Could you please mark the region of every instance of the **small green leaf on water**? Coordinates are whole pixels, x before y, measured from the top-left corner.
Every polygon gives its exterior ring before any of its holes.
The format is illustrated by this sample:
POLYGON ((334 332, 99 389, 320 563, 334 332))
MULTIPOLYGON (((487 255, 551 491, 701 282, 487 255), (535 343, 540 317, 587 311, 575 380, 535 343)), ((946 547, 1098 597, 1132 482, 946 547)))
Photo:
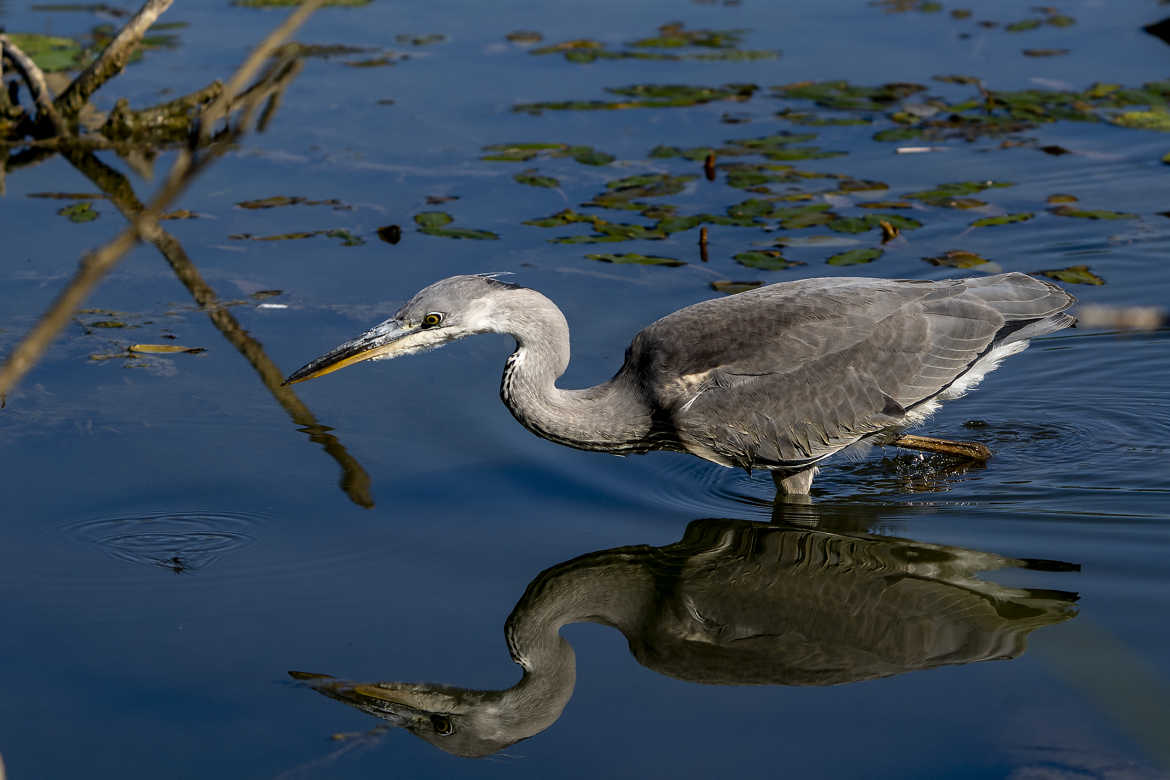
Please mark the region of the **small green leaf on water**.
POLYGON ((1090 271, 1087 265, 1077 265, 1061 269, 1043 270, 1035 273, 1067 283, 1075 284, 1104 285, 1106 281, 1090 271))
POLYGON ((536 169, 528 169, 520 173, 515 174, 513 178, 519 183, 535 187, 554 188, 559 187, 560 183, 556 178, 538 175, 536 169))
POLYGON ((128 327, 124 322, 113 320, 103 320, 89 323, 87 325, 92 328, 117 329, 128 327))
POLYGON ((1111 121, 1115 124, 1130 128, 1152 130, 1164 132, 1170 132, 1170 112, 1164 110, 1133 111, 1120 114, 1112 117, 1111 121))
POLYGON ((757 288, 763 285, 762 281, 742 281, 718 280, 710 283, 711 288, 717 292, 732 295, 736 294, 757 288))
POLYGON ((1078 198, 1074 195, 1062 193, 1055 193, 1047 197, 1046 202, 1050 204, 1060 204, 1073 203, 1078 201, 1078 198))
POLYGON ((1049 209, 1050 213, 1059 216, 1098 220, 1101 219, 1107 220, 1134 219, 1139 218, 1137 214, 1119 212, 1107 210, 1089 210, 1079 209, 1072 206, 1064 205, 1054 207, 1049 209))
POLYGON ((1069 54, 1070 50, 1061 48, 1028 48, 1021 51, 1026 56, 1039 58, 1040 57, 1048 57, 1061 56, 1069 54))
POLYGON ((673 258, 632 253, 617 254, 609 253, 602 254, 590 254, 584 255, 589 259, 610 263, 625 264, 656 265, 674 267, 685 265, 685 262, 673 258))
POLYGON ((90 202, 86 202, 76 203, 58 210, 57 214, 68 218, 71 222, 78 223, 86 223, 97 219, 99 215, 90 202))
POLYGON ((869 249, 854 249, 836 254, 827 259, 827 264, 835 266, 845 266, 868 263, 880 257, 884 253, 882 249, 871 248, 869 249))
POLYGON ((975 227, 996 226, 1027 221, 1033 218, 1034 214, 1029 212, 983 218, 975 221, 970 226, 975 227))
POLYGON ((755 250, 736 254, 732 258, 742 266, 764 270, 783 270, 805 264, 801 262, 789 260, 783 257, 779 251, 773 250, 755 250))
POLYGON ((420 228, 429 229, 435 229, 440 228, 453 222, 453 217, 449 214, 445 212, 435 211, 429 212, 422 212, 414 216, 414 221, 420 228))
POLYGON ((1009 32, 1017 32, 1035 30, 1044 24, 1044 20, 1036 19, 1029 19, 1006 25, 1004 29, 1009 32))
POLYGON ((948 250, 939 256, 922 258, 927 262, 937 266, 943 266, 964 269, 974 268, 988 263, 987 259, 975 253, 963 250, 948 250))
POLYGON ((8 38, 27 55, 45 72, 63 71, 80 67, 84 54, 81 44, 69 38, 35 34, 10 33, 8 38))

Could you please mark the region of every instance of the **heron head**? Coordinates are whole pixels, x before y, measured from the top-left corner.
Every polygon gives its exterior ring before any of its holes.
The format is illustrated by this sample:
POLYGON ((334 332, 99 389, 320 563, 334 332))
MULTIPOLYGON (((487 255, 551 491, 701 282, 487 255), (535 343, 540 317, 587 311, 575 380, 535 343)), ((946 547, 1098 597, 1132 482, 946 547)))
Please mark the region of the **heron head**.
POLYGON ((290 384, 318 377, 362 361, 385 359, 426 351, 472 334, 497 331, 499 324, 497 313, 499 301, 510 293, 524 288, 501 282, 490 276, 462 275, 440 280, 421 290, 392 317, 357 337, 338 346, 290 374, 283 384, 290 384))
POLYGON ((435 684, 389 682, 357 683, 340 680, 324 675, 290 672, 290 676, 303 682, 318 692, 402 728, 448 753, 466 757, 480 757, 490 755, 530 735, 526 730, 518 732, 509 726, 509 715, 497 705, 501 692, 470 690, 435 684))

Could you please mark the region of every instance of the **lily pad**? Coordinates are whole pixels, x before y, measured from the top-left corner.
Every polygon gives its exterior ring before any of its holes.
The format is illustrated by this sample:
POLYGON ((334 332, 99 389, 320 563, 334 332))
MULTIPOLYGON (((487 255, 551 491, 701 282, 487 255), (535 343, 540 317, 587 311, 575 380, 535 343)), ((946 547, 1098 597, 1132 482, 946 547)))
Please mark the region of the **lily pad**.
POLYGON ((479 240, 496 240, 500 237, 493 232, 482 230, 445 227, 453 222, 453 217, 445 212, 432 211, 416 214, 413 219, 418 226, 419 231, 427 235, 456 239, 479 240))
POLYGON ((607 253, 603 254, 590 254, 584 255, 589 259, 610 263, 625 264, 652 265, 675 267, 685 265, 685 262, 674 258, 646 255, 634 253, 616 254, 607 253))
POLYGON ((74 223, 85 223, 93 221, 97 219, 99 214, 93 207, 91 202, 85 201, 67 206, 57 211, 58 215, 64 216, 74 223))
POLYGON ((964 250, 948 250, 941 255, 933 257, 924 257, 923 260, 934 265, 965 269, 973 268, 988 264, 989 260, 975 253, 964 250))
POLYGON ((73 39, 39 34, 9 33, 8 36, 12 42, 29 56, 43 71, 50 72, 70 70, 81 67, 84 63, 85 53, 81 44, 73 39))
POLYGON ((1109 220, 1132 219, 1138 218, 1137 214, 1120 212, 1107 210, 1088 210, 1080 209, 1066 205, 1050 208, 1049 213, 1059 216, 1098 220, 1109 220))
POLYGON ((732 295, 758 288, 764 284, 762 281, 744 281, 718 280, 710 283, 711 288, 717 292, 732 295))
POLYGON ((864 248, 848 250, 834 255, 827 259, 827 264, 835 266, 845 266, 869 263, 878 258, 885 252, 881 249, 875 248, 864 249, 864 248))
POLYGON ((623 87, 606 88, 608 92, 626 98, 622 100, 597 100, 551 101, 515 104, 512 111, 524 113, 538 114, 546 110, 619 110, 637 108, 663 108, 695 106, 718 100, 742 100, 750 98, 758 88, 755 84, 728 84, 718 87, 708 87, 685 85, 637 84, 623 87))
POLYGON ((747 267, 765 270, 783 270, 805 264, 801 262, 789 260, 783 257, 779 251, 773 250, 754 250, 737 254, 732 257, 739 264, 747 267))
POLYGON ((972 222, 971 226, 976 227, 997 226, 1022 222, 1033 219, 1034 214, 1030 212, 1025 212, 984 218, 972 222))
POLYGON ((1115 124, 1130 128, 1153 130, 1164 132, 1170 132, 1170 112, 1163 110, 1152 110, 1148 111, 1133 111, 1120 114, 1112 117, 1111 121, 1115 124))
POLYGON ((433 211, 431 212, 422 212, 414 216, 414 221, 420 228, 427 229, 435 229, 443 227, 453 222, 453 217, 445 212, 433 211))
POLYGON ((1050 204, 1064 204, 1077 202, 1079 199, 1074 195, 1062 193, 1055 193, 1047 197, 1046 202, 1050 204))
POLYGON ((483 147, 483 151, 489 152, 479 159, 486 161, 511 162, 526 162, 536 157, 559 158, 569 157, 582 164, 596 166, 605 165, 615 160, 615 156, 596 150, 591 146, 572 145, 560 143, 534 142, 524 142, 520 143, 496 144, 483 147))
MULTIPOLYGON (((934 189, 916 192, 908 194, 905 197, 922 201, 930 205, 955 208, 967 208, 976 207, 962 197, 989 189, 1015 186, 1012 182, 985 180, 944 183, 934 189)), ((987 205, 979 201, 973 201, 979 205, 987 205)))
POLYGON ((1060 269, 1043 270, 1035 273, 1067 283, 1075 284, 1104 285, 1105 280, 1093 273, 1087 265, 1078 265, 1060 269))
POLYGON ((560 186, 560 182, 556 178, 538 175, 536 169, 529 169, 520 173, 514 175, 513 179, 519 183, 535 187, 556 188, 560 186))

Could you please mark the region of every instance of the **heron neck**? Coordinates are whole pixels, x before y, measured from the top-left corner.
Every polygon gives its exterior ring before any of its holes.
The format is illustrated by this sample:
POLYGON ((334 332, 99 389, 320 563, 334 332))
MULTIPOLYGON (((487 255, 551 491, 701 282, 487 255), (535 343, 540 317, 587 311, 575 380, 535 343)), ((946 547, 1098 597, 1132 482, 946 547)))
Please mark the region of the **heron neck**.
POLYGON ((543 572, 531 583, 507 620, 505 628, 509 650, 524 672, 523 680, 504 694, 505 701, 519 712, 526 712, 525 720, 530 728, 543 723, 534 733, 552 724, 570 699, 575 683, 575 656, 571 646, 559 633, 561 627, 578 622, 590 622, 613 626, 628 636, 636 632, 636 626, 643 621, 654 596, 653 577, 642 561, 648 548, 633 547, 593 554, 561 564, 543 572))
POLYGON ((517 420, 535 434, 558 443, 582 449, 617 453, 638 451, 651 432, 651 412, 634 385, 622 372, 606 383, 585 389, 567 390, 556 387, 556 381, 568 367, 570 350, 569 329, 562 312, 549 300, 535 291, 525 291, 531 293, 522 312, 516 312, 510 319, 509 331, 516 339, 517 348, 508 359, 501 383, 501 398, 517 420))

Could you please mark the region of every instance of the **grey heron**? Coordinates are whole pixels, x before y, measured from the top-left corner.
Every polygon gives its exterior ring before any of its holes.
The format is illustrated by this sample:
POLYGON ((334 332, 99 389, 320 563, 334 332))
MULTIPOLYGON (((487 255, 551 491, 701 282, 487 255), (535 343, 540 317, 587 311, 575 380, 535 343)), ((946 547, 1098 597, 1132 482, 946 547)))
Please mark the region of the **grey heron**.
POLYGON ((403 728, 449 753, 482 757, 545 730, 559 718, 575 688, 575 653, 559 629, 572 623, 591 622, 614 627, 624 635, 635 659, 650 670, 681 680, 706 684, 816 686, 836 685, 944 666, 1013 658, 1024 652, 1030 631, 1073 618, 1076 593, 1004 587, 979 575, 1005 567, 1073 572, 1079 566, 1056 561, 1005 558, 995 554, 866 533, 841 533, 737 520, 705 519, 690 523, 680 541, 664 546, 635 545, 593 552, 551 567, 534 578, 504 624, 510 656, 522 669, 522 680, 506 690, 478 690, 431 683, 345 681, 321 674, 289 673, 315 690, 403 728))
POLYGON ((1052 283, 1016 272, 977 278, 935 281, 830 277, 784 282, 687 306, 652 323, 635 336, 617 373, 607 382, 580 390, 557 388, 556 381, 569 366, 570 331, 562 311, 542 293, 488 276, 464 275, 443 279, 421 290, 391 318, 291 373, 285 383, 301 382, 359 362, 421 352, 476 333, 507 333, 517 341, 503 371, 501 398, 517 420, 537 436, 580 449, 622 454, 667 450, 687 452, 723 466, 770 470, 781 494, 807 494, 819 464, 834 453, 862 441, 950 452, 985 459, 990 453, 983 445, 901 435, 905 428, 925 420, 943 401, 962 396, 1007 356, 1025 349, 1029 339, 1073 325, 1074 317, 1063 313, 1076 299, 1052 283))

